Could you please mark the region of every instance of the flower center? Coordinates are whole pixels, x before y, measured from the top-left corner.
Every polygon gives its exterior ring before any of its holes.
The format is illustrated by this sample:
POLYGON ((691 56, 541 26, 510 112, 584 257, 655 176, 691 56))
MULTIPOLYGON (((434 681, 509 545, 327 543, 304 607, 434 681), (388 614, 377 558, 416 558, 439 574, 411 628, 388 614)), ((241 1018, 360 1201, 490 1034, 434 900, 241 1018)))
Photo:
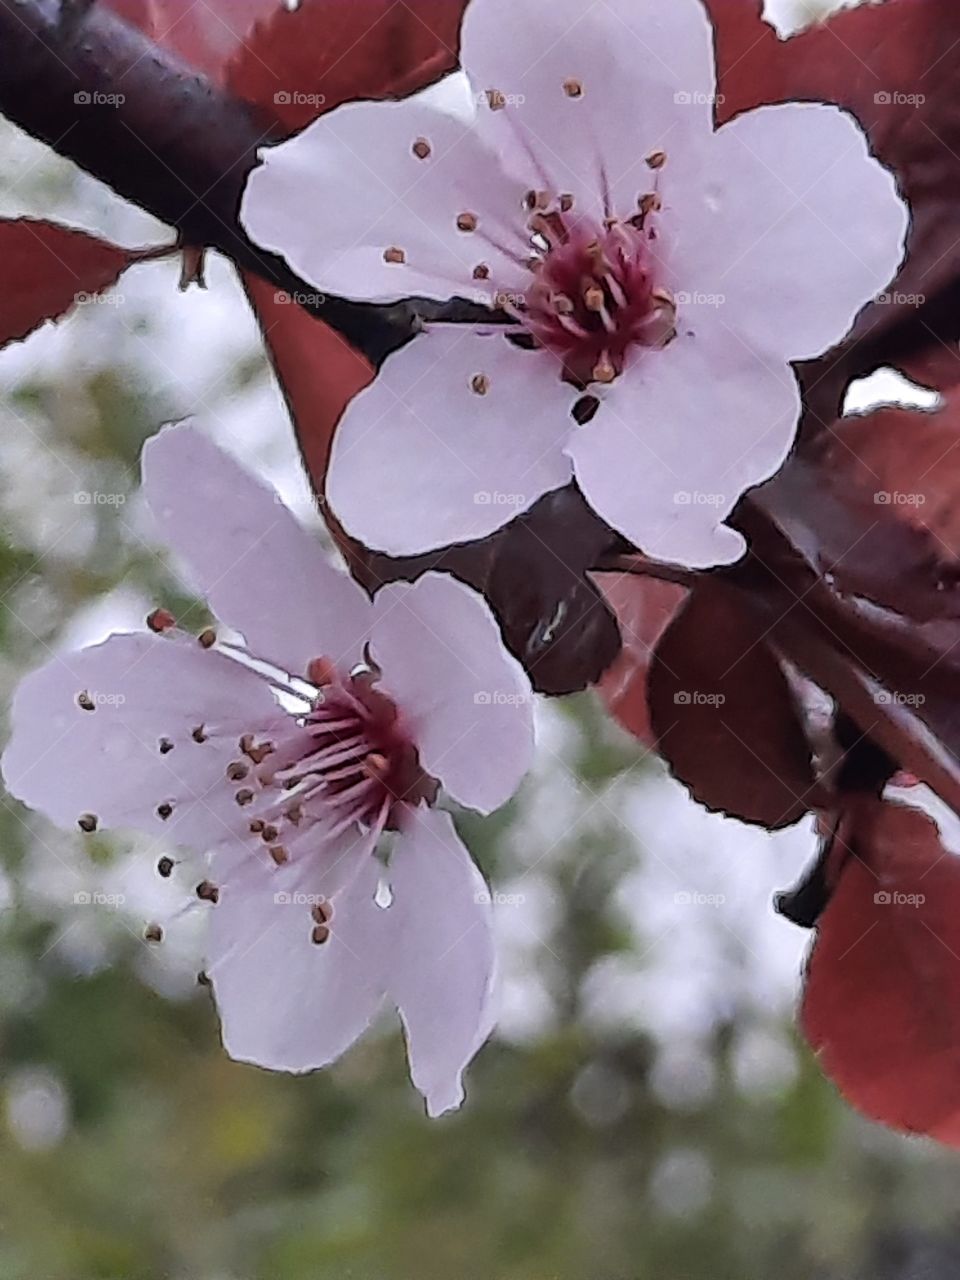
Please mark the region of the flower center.
POLYGON ((573 197, 532 191, 526 197, 531 254, 527 262, 534 281, 523 295, 497 295, 494 303, 519 322, 535 345, 552 351, 561 359, 566 379, 583 389, 592 382, 609 383, 622 373, 630 347, 662 348, 676 335, 676 299, 657 283, 657 262, 651 246, 657 232, 650 224, 660 205, 655 193, 639 200, 637 213, 627 221, 608 216, 601 227, 573 214, 573 197))

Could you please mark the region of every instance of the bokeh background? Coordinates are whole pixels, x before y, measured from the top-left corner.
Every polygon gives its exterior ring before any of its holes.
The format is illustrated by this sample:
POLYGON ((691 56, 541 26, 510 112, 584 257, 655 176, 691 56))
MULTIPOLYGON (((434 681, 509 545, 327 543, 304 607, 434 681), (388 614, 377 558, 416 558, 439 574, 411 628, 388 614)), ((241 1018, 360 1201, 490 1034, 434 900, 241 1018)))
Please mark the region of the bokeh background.
MULTIPOLYGON (((199 985, 205 906, 187 907, 191 885, 157 878, 160 844, 63 835, 6 798, 0 812, 0 1280, 702 1280, 938 1280, 960 1274, 957 1157, 927 1142, 902 1139, 859 1120, 838 1099, 795 1034, 792 1017, 807 937, 772 913, 771 894, 794 880, 815 847, 809 826, 773 838, 703 812, 585 696, 540 707, 538 767, 513 806, 486 823, 463 817, 462 832, 496 887, 503 962, 503 1014, 497 1034, 472 1068, 464 1111, 429 1123, 406 1077, 400 1034, 389 1022, 329 1072, 292 1079, 229 1062, 221 1050, 209 993, 199 985), (162 947, 142 942, 145 922, 167 924, 162 947)), ((225 263, 212 261, 207 292, 178 293, 176 265, 159 263, 129 271, 118 290, 0 355, 0 703, 46 653, 139 625, 157 602, 203 625, 205 617, 147 531, 136 493, 141 442, 163 422, 189 415, 275 483, 303 520, 317 522, 283 407, 238 285, 225 263)), ((0 214, 51 215, 132 245, 160 238, 156 224, 6 125, 0 128, 0 214)), ((786 23, 828 4, 783 2, 774 14, 786 23)))

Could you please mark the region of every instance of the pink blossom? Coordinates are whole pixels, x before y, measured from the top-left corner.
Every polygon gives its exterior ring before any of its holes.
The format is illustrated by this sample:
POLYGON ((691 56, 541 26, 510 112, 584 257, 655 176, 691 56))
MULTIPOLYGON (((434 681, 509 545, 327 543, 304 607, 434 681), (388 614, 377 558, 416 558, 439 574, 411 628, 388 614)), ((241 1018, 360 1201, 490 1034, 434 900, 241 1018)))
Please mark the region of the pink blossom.
POLYGON ((192 427, 172 427, 153 439, 143 451, 144 493, 164 540, 191 566, 196 583, 222 622, 244 634, 245 647, 189 635, 161 613, 151 617, 154 633, 115 635, 99 646, 56 657, 22 682, 14 701, 12 738, 2 761, 6 785, 14 795, 68 829, 130 828, 165 837, 208 857, 201 897, 211 904, 208 971, 220 1011, 225 1047, 235 1058, 289 1071, 305 1071, 333 1061, 361 1034, 385 1003, 397 1007, 405 1029, 412 1077, 434 1115, 460 1104, 462 1072, 491 1030, 494 958, 487 887, 455 832, 450 814, 434 806, 440 786, 463 805, 488 813, 511 797, 528 767, 532 748, 531 688, 519 665, 504 651, 495 621, 482 598, 452 578, 430 573, 413 585, 388 585, 372 600, 326 560, 319 544, 266 489, 192 427))
POLYGON ((327 495, 345 527, 367 545, 400 556, 485 536, 574 477, 596 512, 646 554, 699 567, 737 560, 744 539, 723 523, 745 490, 775 473, 792 447, 801 408, 791 361, 819 356, 845 336, 860 308, 890 280, 902 258, 908 216, 891 174, 874 159, 855 120, 832 105, 790 104, 753 110, 715 129, 713 33, 701 0, 470 0, 463 26, 461 56, 476 108, 469 120, 439 111, 429 91, 398 103, 351 103, 325 116, 292 140, 266 150, 244 196, 243 217, 250 234, 322 290, 360 300, 464 297, 506 315, 510 327, 435 325, 387 360, 377 380, 350 405, 337 433, 327 495))

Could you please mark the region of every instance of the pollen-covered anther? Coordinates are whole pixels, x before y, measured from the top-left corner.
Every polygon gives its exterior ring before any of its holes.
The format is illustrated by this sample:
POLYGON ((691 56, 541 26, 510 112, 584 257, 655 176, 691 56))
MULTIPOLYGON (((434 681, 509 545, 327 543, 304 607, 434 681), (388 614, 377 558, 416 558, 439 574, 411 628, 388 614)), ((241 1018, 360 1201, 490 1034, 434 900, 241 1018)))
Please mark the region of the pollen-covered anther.
POLYGON ((550 192, 543 190, 539 190, 531 189, 526 194, 524 200, 524 205, 527 211, 531 213, 537 211, 544 212, 548 210, 551 202, 550 192))
POLYGON ((158 750, 161 755, 165 755, 174 750, 174 744, 169 738, 160 738, 158 745, 158 750))
POLYGON ((412 151, 414 156, 421 160, 427 159, 432 154, 432 148, 430 142, 424 137, 419 137, 413 142, 412 151))
POLYGON ((268 851, 271 858, 277 866, 282 866, 287 864, 289 860, 289 854, 283 846, 275 845, 270 847, 268 851))
POLYGON ((226 773, 229 781, 238 782, 245 780, 248 776, 250 771, 248 765, 242 761, 233 761, 228 765, 226 773))
POLYGON ((384 250, 383 255, 384 262, 390 264, 401 265, 406 263, 406 256, 405 252, 402 248, 395 246, 391 246, 384 250))
POLYGON ((322 656, 309 661, 307 668, 307 679, 318 688, 324 688, 334 683, 337 675, 335 663, 328 657, 322 656))
POLYGON ((164 933, 162 927, 157 923, 149 923, 144 930, 144 938, 146 942, 153 944, 158 944, 163 941, 164 933))
POLYGON ((172 874, 175 864, 173 859, 168 856, 160 857, 157 866, 157 871, 161 878, 168 879, 172 874))
POLYGON ((470 211, 465 211, 457 215, 456 223, 457 227, 461 232, 470 233, 476 231, 478 224, 478 216, 470 211))
POLYGON ((598 382, 605 384, 612 383, 616 377, 616 370, 608 356, 604 355, 596 365, 593 370, 593 379, 598 382))
POLYGON ((171 802, 164 802, 157 806, 156 813, 161 820, 166 821, 172 815, 174 806, 171 802))
POLYGON ((78 826, 84 832, 89 834, 97 831, 99 823, 97 816, 91 813, 83 813, 78 820, 78 826))
POLYGON ((476 280, 488 280, 490 276, 490 267, 482 262, 473 268, 472 277, 476 280))
POLYGON ((208 736, 203 725, 199 725, 191 731, 191 736, 194 742, 201 744, 207 741, 208 736))
POLYGON ((585 289, 583 297, 586 308, 592 312, 600 313, 604 308, 605 301, 603 289, 596 285, 590 285, 585 289))
POLYGON ((77 705, 85 711, 95 711, 95 703, 88 691, 81 691, 76 698, 77 705))
POLYGON ((248 788, 243 788, 236 792, 235 797, 236 803, 242 807, 249 805, 254 800, 254 792, 248 788))
POLYGON ((311 914, 314 922, 318 924, 324 924, 329 923, 333 916, 334 910, 332 904, 323 897, 311 907, 311 914))
POLYGON ((278 840, 279 832, 276 826, 271 824, 267 824, 261 827, 261 837, 264 842, 268 844, 273 844, 278 840))
POLYGON ((149 629, 156 634, 161 634, 172 629, 176 626, 176 620, 173 613, 159 606, 151 612, 146 619, 146 623, 149 629))
POLYGON ((198 637, 198 641, 201 647, 205 649, 209 649, 213 647, 216 642, 216 632, 211 628, 206 628, 198 637))
POLYGON ((484 396, 490 391, 490 379, 486 374, 478 373, 471 378, 471 389, 475 395, 484 396))
POLYGON ((326 924, 316 924, 313 928, 311 934, 311 940, 316 945, 321 945, 327 942, 331 935, 330 927, 326 924))
POLYGON ((576 78, 571 77, 564 80, 563 85, 563 91, 568 98, 574 99, 578 99, 582 97, 584 92, 583 82, 576 78))
POLYGON ((646 162, 649 168, 655 171, 658 171, 663 168, 667 160, 667 153, 662 150, 655 150, 646 157, 646 162))
POLYGON ((215 904, 219 903, 220 892, 219 887, 207 879, 198 884, 195 891, 198 899, 215 904))

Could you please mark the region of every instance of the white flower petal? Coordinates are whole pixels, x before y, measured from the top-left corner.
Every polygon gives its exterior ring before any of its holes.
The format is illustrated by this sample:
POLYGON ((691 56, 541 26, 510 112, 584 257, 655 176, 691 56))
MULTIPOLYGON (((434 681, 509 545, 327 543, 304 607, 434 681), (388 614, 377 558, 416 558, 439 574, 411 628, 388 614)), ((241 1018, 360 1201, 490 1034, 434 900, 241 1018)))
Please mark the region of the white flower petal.
POLYGON ((164 539, 192 568, 197 588, 219 619, 243 633, 252 652, 288 671, 303 675, 310 659, 326 655, 349 667, 361 659, 370 621, 370 604, 362 590, 329 562, 318 539, 301 526, 275 493, 192 426, 167 427, 145 444, 143 455, 143 490, 164 539))
POLYGON ((183 636, 116 635, 97 647, 58 656, 23 680, 13 700, 11 739, 2 759, 6 789, 65 828, 76 828, 80 815, 95 815, 101 828, 133 828, 202 850, 246 836, 248 821, 226 776, 227 765, 239 757, 239 738, 248 731, 266 736, 285 719, 264 679, 238 663, 183 636), (191 732, 205 725, 206 740, 198 744, 191 732), (80 694, 85 694, 92 711, 77 703, 80 694), (159 810, 162 805, 172 806, 166 817, 159 810))
POLYGON ((383 588, 376 597, 372 652, 384 673, 384 689, 397 701, 427 772, 440 779, 449 794, 461 803, 486 813, 498 808, 513 795, 531 764, 533 748, 533 718, 531 686, 520 665, 504 648, 497 624, 483 598, 450 576, 428 573, 414 585, 394 584, 383 588))
POLYGON ((778 358, 759 355, 715 318, 700 325, 694 337, 683 333, 662 350, 639 355, 611 388, 594 421, 578 432, 569 445, 578 481, 589 503, 609 523, 649 556, 700 568, 737 561, 744 549, 743 537, 722 524, 746 489, 771 476, 787 457, 794 439, 801 406, 798 386, 791 368, 778 358))
POLYGON ((416 95, 400 102, 348 104, 322 117, 296 137, 261 152, 262 164, 250 175, 240 215, 252 239, 284 256, 296 272, 322 290, 351 298, 382 302, 417 295, 444 300, 456 295, 487 301, 492 286, 474 278, 474 269, 484 263, 498 287, 512 291, 523 277, 522 181, 507 176, 496 153, 489 151, 470 124, 433 108, 416 95), (463 231, 457 224, 461 215, 473 215, 476 229, 463 231), (404 262, 386 260, 400 256, 390 251, 401 250, 404 262))
POLYGON ((761 108, 741 115, 720 129, 696 171, 664 173, 664 222, 669 234, 669 286, 692 301, 679 307, 681 323, 695 323, 705 306, 718 305, 724 320, 762 348, 790 359, 814 358, 840 341, 849 331, 859 310, 890 281, 902 261, 909 216, 892 174, 870 154, 866 137, 854 119, 834 106, 795 103, 761 108))
MULTIPOLYGON (((343 838, 334 849, 317 848, 314 857, 303 856, 282 867, 251 861, 241 870, 223 875, 217 904, 212 908, 208 944, 208 970, 220 1013, 224 1046, 232 1058, 277 1070, 301 1072, 324 1066, 338 1058, 365 1030, 382 1006, 390 940, 382 911, 374 901, 379 881, 379 863, 369 855, 369 841, 355 835, 343 838), (363 858, 358 872, 334 898, 329 939, 320 946, 312 941, 311 900, 330 891, 323 873, 324 860, 363 858)), ((223 864, 215 861, 212 874, 216 878, 223 864)))
POLYGON ((459 838, 448 813, 421 809, 394 849, 389 871, 393 899, 388 911, 393 956, 389 972, 389 995, 399 1009, 407 1037, 412 1080, 426 1099, 428 1113, 434 1117, 459 1106, 463 1099, 462 1073, 488 1037, 494 1025, 493 989, 495 962, 489 890, 459 838))
POLYGON ((572 472, 561 450, 571 426, 570 412, 578 397, 573 388, 561 382, 559 362, 546 353, 520 350, 499 334, 482 335, 463 327, 431 328, 388 359, 375 381, 352 402, 339 426, 334 442, 327 489, 329 504, 348 532, 368 547, 397 556, 414 555, 440 546, 483 538, 531 506, 542 495, 567 483, 572 472), (484 377, 484 395, 473 389, 474 378, 484 377))

